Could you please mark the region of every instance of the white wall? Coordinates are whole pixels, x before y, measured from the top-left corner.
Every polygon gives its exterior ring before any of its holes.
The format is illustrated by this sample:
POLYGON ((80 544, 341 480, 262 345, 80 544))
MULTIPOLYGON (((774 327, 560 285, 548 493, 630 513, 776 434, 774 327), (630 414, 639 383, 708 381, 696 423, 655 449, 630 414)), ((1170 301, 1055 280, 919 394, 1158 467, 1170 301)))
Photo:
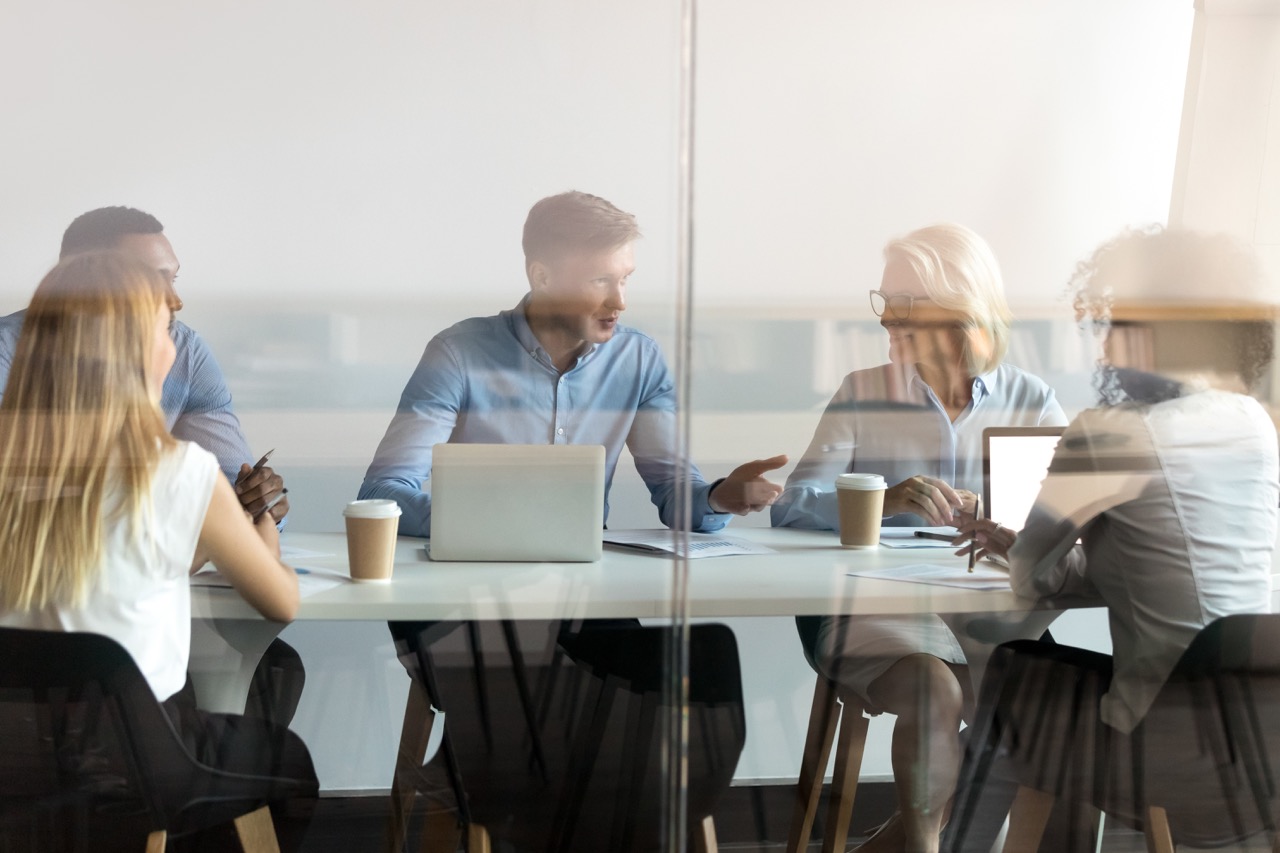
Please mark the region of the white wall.
POLYGON ((1275 0, 1213 0, 1201 4, 1196 13, 1183 115, 1178 166, 1170 212, 1170 223, 1192 228, 1227 232, 1257 248, 1274 283, 1280 281, 1280 110, 1273 109, 1276 92, 1280 90, 1280 3, 1275 0))
POLYGON ((1125 224, 1165 221, 1173 172, 1193 4, 1160 0, 1053 2, 904 0, 890 4, 819 0, 805 3, 709 2, 701 4, 698 50, 696 296, 707 303, 805 301, 822 304, 861 303, 879 280, 881 248, 888 239, 937 220, 958 220, 986 236, 997 252, 1014 305, 1052 301, 1080 256, 1125 224))
MULTIPOLYGON (((669 345, 676 304, 677 1, 606 4, 569 0, 352 4, 332 0, 190 5, 141 0, 111 5, 55 0, 6 6, 0 34, 0 311, 18 308, 55 257, 60 232, 74 215, 95 206, 124 203, 153 211, 164 221, 183 264, 184 317, 207 336, 226 368, 253 446, 280 448, 273 460, 290 481, 294 529, 337 529, 337 509, 353 493, 405 379, 429 335, 456 318, 513 305, 523 288, 518 230, 532 200, 572 186, 598 193, 637 213, 645 230, 631 316, 669 345)), ((694 449, 708 476, 717 476, 746 456, 801 451, 816 418, 817 390, 780 404, 791 349, 809 371, 812 320, 833 311, 855 317, 879 276, 880 247, 891 236, 942 218, 966 222, 992 240, 1016 304, 1051 307, 1076 259, 1122 224, 1163 220, 1168 209, 1191 21, 1191 4, 1154 0, 903 0, 896 2, 702 0, 698 16, 694 288, 697 326, 715 346, 695 356, 694 449), (695 371, 711 366, 777 380, 730 386, 695 371)), ((346 708, 376 724, 398 715, 398 673, 376 625, 322 632, 301 625, 290 631, 313 675, 298 722, 329 788, 386 787, 394 748, 395 727, 368 741, 357 763, 340 753, 346 708)), ((778 778, 793 773, 811 684, 788 620, 741 624, 753 735, 743 775, 778 778)), ((637 478, 623 473, 616 484, 614 525, 649 526, 656 522, 637 478)), ((884 758, 867 761, 871 776, 888 772, 884 758)), ((830 364, 833 376, 861 365, 830 364)))

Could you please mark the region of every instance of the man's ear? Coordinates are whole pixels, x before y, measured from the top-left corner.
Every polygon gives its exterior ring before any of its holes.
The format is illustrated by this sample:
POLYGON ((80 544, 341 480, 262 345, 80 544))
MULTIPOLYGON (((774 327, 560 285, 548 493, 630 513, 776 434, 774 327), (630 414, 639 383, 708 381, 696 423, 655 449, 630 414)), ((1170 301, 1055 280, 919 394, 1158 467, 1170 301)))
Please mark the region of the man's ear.
POLYGON ((547 265, 541 261, 536 260, 529 263, 527 273, 531 289, 536 291, 546 289, 548 285, 550 271, 547 265))

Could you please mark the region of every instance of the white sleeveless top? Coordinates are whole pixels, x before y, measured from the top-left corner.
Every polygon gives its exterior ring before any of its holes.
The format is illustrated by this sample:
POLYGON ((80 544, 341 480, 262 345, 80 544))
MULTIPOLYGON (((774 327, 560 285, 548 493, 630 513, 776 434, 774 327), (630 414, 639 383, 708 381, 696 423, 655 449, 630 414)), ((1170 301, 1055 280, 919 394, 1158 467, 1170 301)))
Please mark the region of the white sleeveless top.
POLYGON ((131 654, 159 700, 164 700, 184 687, 189 656, 190 634, 190 593, 188 576, 214 483, 220 474, 216 457, 190 442, 181 442, 160 460, 137 535, 131 537, 129 523, 116 523, 107 528, 102 564, 81 608, 50 606, 40 611, 0 613, 0 626, 95 633, 114 638, 131 654))

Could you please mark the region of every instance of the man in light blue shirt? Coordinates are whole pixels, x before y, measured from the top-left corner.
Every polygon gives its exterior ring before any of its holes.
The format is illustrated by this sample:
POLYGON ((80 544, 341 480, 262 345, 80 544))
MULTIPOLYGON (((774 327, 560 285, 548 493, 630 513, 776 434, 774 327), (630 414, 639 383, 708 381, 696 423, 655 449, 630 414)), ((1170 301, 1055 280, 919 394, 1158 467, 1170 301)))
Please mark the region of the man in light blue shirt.
MULTIPOLYGON (((640 234, 633 216, 594 196, 571 191, 538 201, 527 216, 523 241, 530 291, 514 309, 489 317, 468 319, 433 337, 404 391, 397 411, 370 465, 359 497, 393 499, 402 507, 401 534, 429 536, 431 515, 430 472, 433 445, 446 442, 604 445, 606 452, 606 497, 624 443, 629 450, 665 526, 676 526, 676 493, 681 484, 676 452, 676 401, 674 381, 654 340, 617 322, 626 306, 626 286, 635 266, 633 244, 640 234)), ((743 515, 768 507, 782 490, 762 475, 787 463, 785 456, 745 463, 722 480, 709 484, 691 464, 691 529, 711 532, 725 526, 729 512, 743 515)))

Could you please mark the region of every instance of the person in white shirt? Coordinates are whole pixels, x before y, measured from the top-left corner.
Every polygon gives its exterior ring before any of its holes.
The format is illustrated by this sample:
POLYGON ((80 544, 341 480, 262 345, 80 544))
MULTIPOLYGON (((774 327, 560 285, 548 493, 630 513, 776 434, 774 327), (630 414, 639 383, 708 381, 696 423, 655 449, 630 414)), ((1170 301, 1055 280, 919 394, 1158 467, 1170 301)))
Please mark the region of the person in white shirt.
MULTIPOLYGON (((5 520, 6 560, 0 563, 0 624, 11 627, 96 633, 115 639, 129 652, 196 758, 225 770, 287 777, 291 794, 313 799, 319 785, 306 748, 293 733, 262 720, 198 712, 186 680, 190 632, 189 572, 211 559, 235 589, 266 618, 286 622, 293 618, 299 602, 296 574, 279 560, 278 531, 269 512, 251 522, 212 453, 170 436, 159 404, 163 382, 175 358, 165 279, 141 261, 119 252, 102 251, 70 256, 41 281, 26 312, 0 409, 0 517, 5 520)), ((281 820, 282 842, 299 841, 304 822, 281 820)))
MULTIPOLYGON (((1024 597, 1085 596, 1107 606, 1114 653, 1108 657, 1065 648, 1043 655, 1030 644, 1017 652, 1001 647, 991 661, 982 695, 1013 670, 1033 672, 1065 691, 1060 703, 1044 695, 1027 698, 1038 711, 1036 720, 1003 719, 1015 777, 1033 774, 1041 791, 1083 776, 1112 779, 1107 767, 1124 767, 1130 753, 1129 735, 1137 728, 1185 649, 1201 629, 1221 616, 1269 612, 1273 548, 1277 532, 1280 479, 1275 422, 1251 395, 1272 357, 1274 328, 1271 322, 1226 322, 1227 330, 1216 343, 1187 336, 1181 342, 1177 375, 1159 376, 1104 362, 1097 374, 1102 406, 1081 413, 1066 429, 1024 528, 1016 534, 993 519, 966 522, 959 528, 979 556, 1007 557, 1013 591, 1024 597), (1072 774, 1047 773, 1026 753, 1032 744, 1018 734, 1023 725, 1036 725, 1038 755, 1075 755, 1072 774)), ((1252 257, 1225 237, 1158 228, 1127 233, 1099 248, 1074 278, 1077 312, 1106 332, 1112 299, 1164 301, 1172 294, 1197 291, 1206 299, 1259 299, 1261 278, 1252 257)), ((1122 351, 1113 338, 1107 350, 1122 351)))

